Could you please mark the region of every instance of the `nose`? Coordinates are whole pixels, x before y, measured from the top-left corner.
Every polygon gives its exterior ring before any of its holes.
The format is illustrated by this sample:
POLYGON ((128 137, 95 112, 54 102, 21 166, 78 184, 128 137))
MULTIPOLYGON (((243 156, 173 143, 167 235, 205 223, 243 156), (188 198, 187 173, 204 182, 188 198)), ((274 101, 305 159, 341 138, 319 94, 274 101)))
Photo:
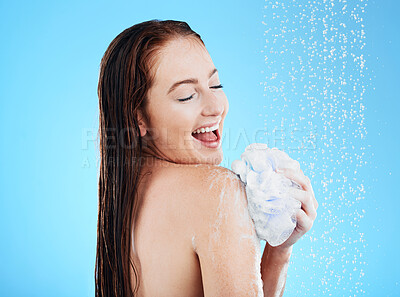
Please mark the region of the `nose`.
POLYGON ((202 115, 205 116, 221 116, 224 111, 224 100, 223 96, 219 95, 221 96, 216 95, 213 91, 210 91, 205 94, 203 102, 202 115))

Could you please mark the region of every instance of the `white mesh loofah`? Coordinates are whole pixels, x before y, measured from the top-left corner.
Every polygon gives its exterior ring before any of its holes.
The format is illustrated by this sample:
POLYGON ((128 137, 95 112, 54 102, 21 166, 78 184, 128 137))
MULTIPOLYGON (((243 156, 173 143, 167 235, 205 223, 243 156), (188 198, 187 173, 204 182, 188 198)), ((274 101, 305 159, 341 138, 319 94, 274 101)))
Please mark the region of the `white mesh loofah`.
POLYGON ((288 191, 289 187, 294 187, 301 188, 298 184, 292 181, 283 175, 276 173, 276 168, 292 168, 296 170, 300 168, 299 162, 290 158, 286 153, 275 148, 268 148, 267 144, 258 143, 254 143, 249 145, 241 156, 241 160, 236 160, 231 164, 232 171, 239 175, 241 179, 245 184, 248 203, 248 207, 250 215, 254 223, 257 234, 259 238, 266 241, 272 246, 278 246, 288 239, 296 226, 295 211, 301 207, 301 202, 291 197, 288 191))

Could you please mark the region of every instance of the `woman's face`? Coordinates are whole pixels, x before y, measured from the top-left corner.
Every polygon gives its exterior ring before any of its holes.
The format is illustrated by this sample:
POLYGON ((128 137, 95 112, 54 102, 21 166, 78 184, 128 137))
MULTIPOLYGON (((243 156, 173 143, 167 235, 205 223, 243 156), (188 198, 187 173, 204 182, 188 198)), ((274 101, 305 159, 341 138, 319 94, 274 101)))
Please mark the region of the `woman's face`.
POLYGON ((192 164, 206 163, 219 165, 224 157, 221 146, 221 138, 224 119, 229 107, 227 98, 224 92, 220 87, 219 77, 211 58, 204 46, 192 38, 181 38, 170 41, 157 56, 154 69, 155 73, 154 84, 148 93, 148 99, 146 110, 148 117, 148 122, 140 121, 141 134, 146 140, 147 145, 156 156, 175 163, 192 164))

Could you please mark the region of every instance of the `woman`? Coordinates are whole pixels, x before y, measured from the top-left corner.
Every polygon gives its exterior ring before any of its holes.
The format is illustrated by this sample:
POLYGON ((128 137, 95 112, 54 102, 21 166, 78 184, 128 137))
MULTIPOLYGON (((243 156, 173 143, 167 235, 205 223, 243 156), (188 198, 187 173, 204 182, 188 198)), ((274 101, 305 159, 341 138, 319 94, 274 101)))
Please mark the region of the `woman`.
POLYGON ((309 179, 300 171, 285 170, 284 174, 304 187, 292 194, 304 204, 297 215, 298 224, 290 239, 276 248, 267 244, 262 257, 254 226, 248 213, 244 185, 234 173, 227 169, 217 166, 222 160, 221 138, 224 120, 228 110, 228 102, 218 77, 218 73, 200 37, 185 22, 152 20, 135 25, 123 31, 111 43, 102 59, 98 89, 100 114, 100 138, 101 160, 99 182, 99 208, 96 265, 96 296, 264 296, 283 294, 287 268, 293 244, 310 229, 315 218, 317 205, 309 179))

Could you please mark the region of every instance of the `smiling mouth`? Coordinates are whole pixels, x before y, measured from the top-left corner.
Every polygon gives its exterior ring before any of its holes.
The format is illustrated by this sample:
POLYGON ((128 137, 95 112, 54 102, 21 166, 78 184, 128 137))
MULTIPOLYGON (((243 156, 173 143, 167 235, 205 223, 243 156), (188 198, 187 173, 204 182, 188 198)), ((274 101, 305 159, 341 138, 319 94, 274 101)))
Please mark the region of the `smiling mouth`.
POLYGON ((208 132, 198 133, 196 131, 192 132, 192 137, 198 141, 203 145, 210 148, 216 148, 219 146, 221 137, 220 136, 219 129, 216 129, 216 130, 208 132))

